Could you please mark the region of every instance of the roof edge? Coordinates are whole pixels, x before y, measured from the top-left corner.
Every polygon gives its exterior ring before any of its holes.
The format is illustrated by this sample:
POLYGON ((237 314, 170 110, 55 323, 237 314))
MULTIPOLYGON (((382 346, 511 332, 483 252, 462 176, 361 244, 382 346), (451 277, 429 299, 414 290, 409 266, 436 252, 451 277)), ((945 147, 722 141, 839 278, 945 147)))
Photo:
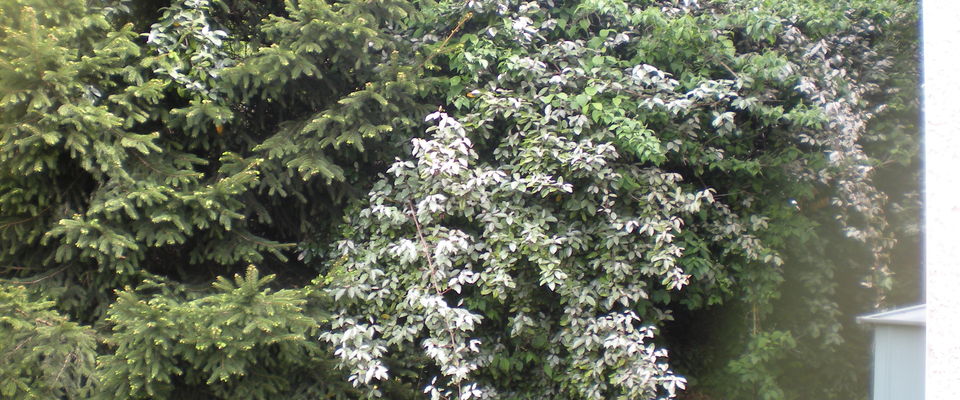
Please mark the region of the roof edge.
POLYGON ((861 324, 884 325, 922 326, 925 326, 926 318, 926 303, 872 314, 857 316, 856 321, 861 324), (921 319, 913 318, 908 318, 898 317, 902 315, 921 311, 922 315, 921 319))

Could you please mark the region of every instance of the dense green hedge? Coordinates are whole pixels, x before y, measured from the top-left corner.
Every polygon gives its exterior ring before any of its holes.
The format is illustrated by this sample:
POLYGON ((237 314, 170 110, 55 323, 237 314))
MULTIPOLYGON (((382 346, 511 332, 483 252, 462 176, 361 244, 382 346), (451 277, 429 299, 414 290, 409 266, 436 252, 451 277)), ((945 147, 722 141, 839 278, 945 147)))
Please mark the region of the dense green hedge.
POLYGON ((896 244, 916 242, 916 198, 912 186, 878 184, 880 178, 915 179, 917 91, 916 4, 903 0, 672 0, 512 1, 300 0, 254 2, 247 0, 0 0, 0 356, 17 362, 0 365, 0 398, 445 398, 736 399, 865 398, 867 348, 851 317, 880 306, 903 279, 893 273, 896 244))

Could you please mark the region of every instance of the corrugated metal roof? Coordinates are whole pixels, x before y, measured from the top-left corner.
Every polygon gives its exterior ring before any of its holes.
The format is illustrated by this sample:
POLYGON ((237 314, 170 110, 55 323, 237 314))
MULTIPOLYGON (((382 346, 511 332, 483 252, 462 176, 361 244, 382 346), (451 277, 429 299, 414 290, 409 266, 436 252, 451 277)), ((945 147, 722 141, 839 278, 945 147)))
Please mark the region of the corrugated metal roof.
POLYGON ((926 318, 926 313, 925 304, 912 306, 858 317, 857 322, 862 323, 880 325, 900 325, 925 326, 926 318))

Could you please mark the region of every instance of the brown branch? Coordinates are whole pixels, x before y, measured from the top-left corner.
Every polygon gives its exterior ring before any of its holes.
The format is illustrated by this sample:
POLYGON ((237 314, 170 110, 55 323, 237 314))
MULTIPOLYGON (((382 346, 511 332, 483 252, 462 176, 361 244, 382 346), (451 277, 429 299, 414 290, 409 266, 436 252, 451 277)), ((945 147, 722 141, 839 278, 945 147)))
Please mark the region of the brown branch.
POLYGON ((60 378, 66 367, 72 360, 76 358, 76 356, 74 352, 70 352, 66 356, 62 365, 56 376, 53 380, 54 382, 59 381, 60 378))
POLYGON ((0 279, 0 282, 15 284, 28 285, 35 284, 54 276, 62 272, 67 269, 71 265, 67 264, 42 277, 36 279, 30 280, 16 280, 0 279))
POLYGON ((418 65, 417 69, 422 67, 429 62, 438 54, 445 48, 448 43, 456 33, 458 33, 463 26, 467 21, 473 17, 473 12, 467 12, 458 22, 454 28, 448 35, 441 44, 437 50, 430 55, 422 62, 418 65))
MULTIPOLYGON (((416 215, 416 210, 412 200, 407 199, 407 204, 410 210, 411 219, 414 221, 418 237, 423 247, 423 253, 427 260, 428 265, 430 269, 431 283, 433 286, 436 293, 441 296, 447 291, 442 291, 436 280, 436 270, 429 252, 429 245, 426 241, 423 235, 422 228, 416 215)), ((450 347, 455 348, 456 341, 453 329, 445 319, 445 324, 447 332, 450 338, 450 347)), ((462 396, 462 384, 457 382, 458 393, 462 396)), ((458 360, 457 365, 459 368, 460 364, 458 360)))
POLYGON ((152 164, 147 161, 138 154, 131 152, 131 154, 139 160, 139 161, 150 169, 160 174, 172 177, 181 177, 194 175, 201 174, 197 172, 183 172, 169 173, 161 170, 157 168, 152 164))
POLYGON ((725 63, 721 60, 719 59, 715 56, 709 56, 711 57, 709 58, 718 63, 731 74, 734 78, 739 79, 740 79, 739 75, 730 67, 725 63))
MULTIPOLYGON (((436 270, 432 262, 432 258, 429 252, 429 245, 423 235, 422 228, 417 217, 415 208, 411 200, 407 200, 407 204, 411 213, 411 218, 414 222, 419 240, 423 248, 424 257, 426 258, 430 271, 430 277, 435 278, 436 270)), ((437 294, 443 294, 435 280, 431 278, 431 282, 437 294)))
POLYGON ((9 353, 13 353, 22 348, 28 343, 32 341, 33 337, 34 336, 29 336, 16 345, 9 353))
POLYGON ((0 225, 0 230, 6 229, 6 228, 23 223, 25 223, 37 218, 43 214, 47 211, 52 208, 52 204, 43 209, 35 215, 21 220, 15 221, 0 225))
POLYGON ((259 245, 270 248, 288 248, 296 245, 292 243, 269 243, 258 240, 247 236, 241 231, 238 230, 233 232, 235 232, 237 236, 246 241, 259 245))

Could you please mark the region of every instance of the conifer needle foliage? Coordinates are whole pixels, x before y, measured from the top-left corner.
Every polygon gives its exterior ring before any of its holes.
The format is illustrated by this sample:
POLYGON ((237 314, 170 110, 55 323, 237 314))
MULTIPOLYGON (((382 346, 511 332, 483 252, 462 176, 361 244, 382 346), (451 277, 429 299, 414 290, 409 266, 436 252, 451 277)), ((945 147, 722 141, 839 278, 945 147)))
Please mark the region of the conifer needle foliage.
POLYGON ((915 240, 915 194, 880 182, 884 176, 916 177, 916 4, 905 0, 654 0, 522 1, 318 0, 0 0, 0 358, 0 398, 457 399, 864 398, 866 349, 851 317, 884 304, 899 282, 891 255, 899 242, 915 240))

